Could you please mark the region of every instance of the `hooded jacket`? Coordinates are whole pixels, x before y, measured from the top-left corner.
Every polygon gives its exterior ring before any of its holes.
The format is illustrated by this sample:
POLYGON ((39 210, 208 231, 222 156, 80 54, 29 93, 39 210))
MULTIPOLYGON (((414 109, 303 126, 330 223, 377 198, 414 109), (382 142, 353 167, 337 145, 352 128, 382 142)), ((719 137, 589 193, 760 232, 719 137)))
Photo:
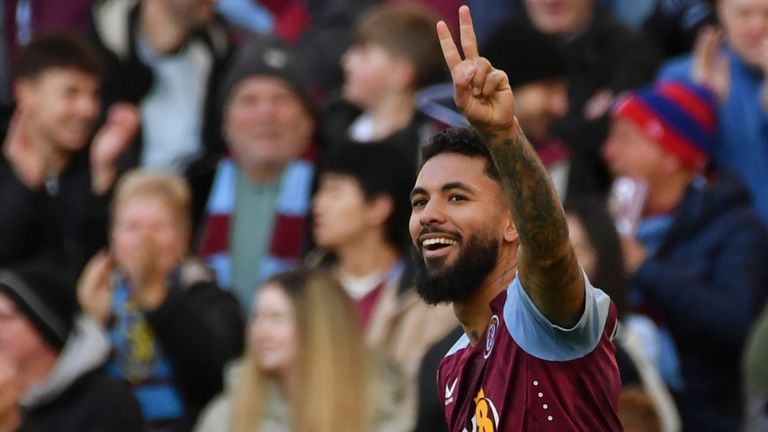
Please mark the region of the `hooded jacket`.
POLYGON ((108 337, 99 324, 83 315, 76 319, 75 325, 49 377, 41 384, 30 389, 21 401, 22 417, 20 432, 46 431, 73 432, 131 432, 144 430, 144 423, 138 403, 127 388, 108 377, 103 367, 108 356, 110 347, 108 337))

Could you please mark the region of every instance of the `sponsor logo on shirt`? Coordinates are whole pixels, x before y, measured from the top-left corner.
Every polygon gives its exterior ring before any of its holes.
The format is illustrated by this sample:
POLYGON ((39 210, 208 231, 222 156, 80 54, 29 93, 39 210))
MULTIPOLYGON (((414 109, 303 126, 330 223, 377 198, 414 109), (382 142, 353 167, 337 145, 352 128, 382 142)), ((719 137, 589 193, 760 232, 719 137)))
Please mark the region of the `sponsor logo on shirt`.
POLYGON ((499 424, 499 414, 493 402, 485 396, 484 390, 480 389, 475 399, 474 400, 476 405, 475 409, 475 413, 471 421, 471 429, 464 428, 464 432, 497 432, 499 424))

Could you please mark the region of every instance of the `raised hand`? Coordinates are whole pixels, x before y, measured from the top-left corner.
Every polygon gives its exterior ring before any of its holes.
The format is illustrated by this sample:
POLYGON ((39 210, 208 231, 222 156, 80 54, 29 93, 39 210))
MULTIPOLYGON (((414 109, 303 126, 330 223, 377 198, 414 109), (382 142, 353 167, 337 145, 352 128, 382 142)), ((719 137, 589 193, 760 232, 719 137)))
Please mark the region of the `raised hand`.
POLYGON ((111 279, 111 275, 114 268, 114 262, 107 252, 103 251, 97 254, 88 262, 79 279, 77 286, 77 298, 81 308, 84 313, 102 323, 106 323, 110 313, 112 297, 114 287, 111 279))
POLYGON ((149 310, 153 310, 160 306, 167 296, 168 290, 166 283, 166 278, 170 269, 163 267, 157 248, 154 241, 148 234, 133 257, 131 265, 126 270, 132 285, 135 289, 135 299, 142 308, 149 310))
POLYGON ((463 61, 450 31, 442 20, 437 25, 437 31, 445 61, 450 70, 454 86, 454 97, 456 105, 476 128, 486 131, 494 131, 507 130, 516 127, 514 104, 514 97, 506 73, 493 67, 487 59, 480 57, 469 8, 462 5, 459 10, 460 39, 464 57, 463 61))
POLYGON ((97 194, 101 194, 111 187, 117 175, 117 160, 125 151, 134 139, 140 124, 140 114, 134 106, 126 103, 119 103, 112 106, 109 111, 106 123, 97 131, 91 147, 90 158, 93 191, 97 194))
POLYGON ((709 87, 715 94, 719 102, 722 103, 727 99, 730 89, 730 64, 726 55, 720 52, 723 36, 721 31, 709 26, 707 26, 701 31, 696 40, 693 50, 692 78, 697 83, 709 87))

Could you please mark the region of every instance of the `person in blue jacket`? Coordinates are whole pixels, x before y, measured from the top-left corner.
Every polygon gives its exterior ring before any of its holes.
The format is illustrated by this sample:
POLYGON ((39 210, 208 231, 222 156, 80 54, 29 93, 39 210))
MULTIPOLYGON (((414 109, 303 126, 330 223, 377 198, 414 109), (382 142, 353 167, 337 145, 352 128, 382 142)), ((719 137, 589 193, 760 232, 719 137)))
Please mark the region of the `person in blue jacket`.
POLYGON ((766 71, 768 64, 768 26, 768 2, 760 0, 718 0, 717 13, 723 32, 708 29, 702 32, 695 45, 692 54, 675 59, 662 66, 659 75, 661 79, 684 80, 703 84, 711 88, 718 96, 718 134, 712 157, 712 161, 719 171, 729 172, 743 180, 764 223, 768 224, 768 191, 765 187, 768 170, 768 105, 766 101, 766 71))
POLYGON ((667 81, 628 95, 614 106, 611 130, 603 148, 603 155, 614 175, 645 179, 648 185, 642 213, 635 232, 622 239, 626 270, 630 276, 628 306, 640 314, 626 323, 643 335, 644 351, 657 366, 676 399, 685 430, 706 431, 737 431, 741 412, 739 374, 740 354, 750 327, 765 300, 768 283, 768 236, 741 183, 724 176, 712 182, 703 175, 714 142, 717 121, 715 96, 703 86, 667 81))

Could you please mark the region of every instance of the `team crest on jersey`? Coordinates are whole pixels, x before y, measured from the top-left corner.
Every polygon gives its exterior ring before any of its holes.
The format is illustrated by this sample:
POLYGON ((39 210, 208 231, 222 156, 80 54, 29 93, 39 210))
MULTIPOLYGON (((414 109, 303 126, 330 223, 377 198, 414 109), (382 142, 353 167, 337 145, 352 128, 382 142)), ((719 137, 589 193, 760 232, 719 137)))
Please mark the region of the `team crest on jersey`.
POLYGON ((499 424, 499 414, 493 402, 485 396, 484 390, 480 389, 474 401, 475 403, 475 413, 471 421, 471 429, 464 428, 464 432, 497 432, 499 424))
POLYGON ((497 315, 492 315, 489 326, 487 332, 484 355, 484 358, 487 359, 490 355, 493 349, 494 345, 495 338, 499 323, 499 319, 497 315))

